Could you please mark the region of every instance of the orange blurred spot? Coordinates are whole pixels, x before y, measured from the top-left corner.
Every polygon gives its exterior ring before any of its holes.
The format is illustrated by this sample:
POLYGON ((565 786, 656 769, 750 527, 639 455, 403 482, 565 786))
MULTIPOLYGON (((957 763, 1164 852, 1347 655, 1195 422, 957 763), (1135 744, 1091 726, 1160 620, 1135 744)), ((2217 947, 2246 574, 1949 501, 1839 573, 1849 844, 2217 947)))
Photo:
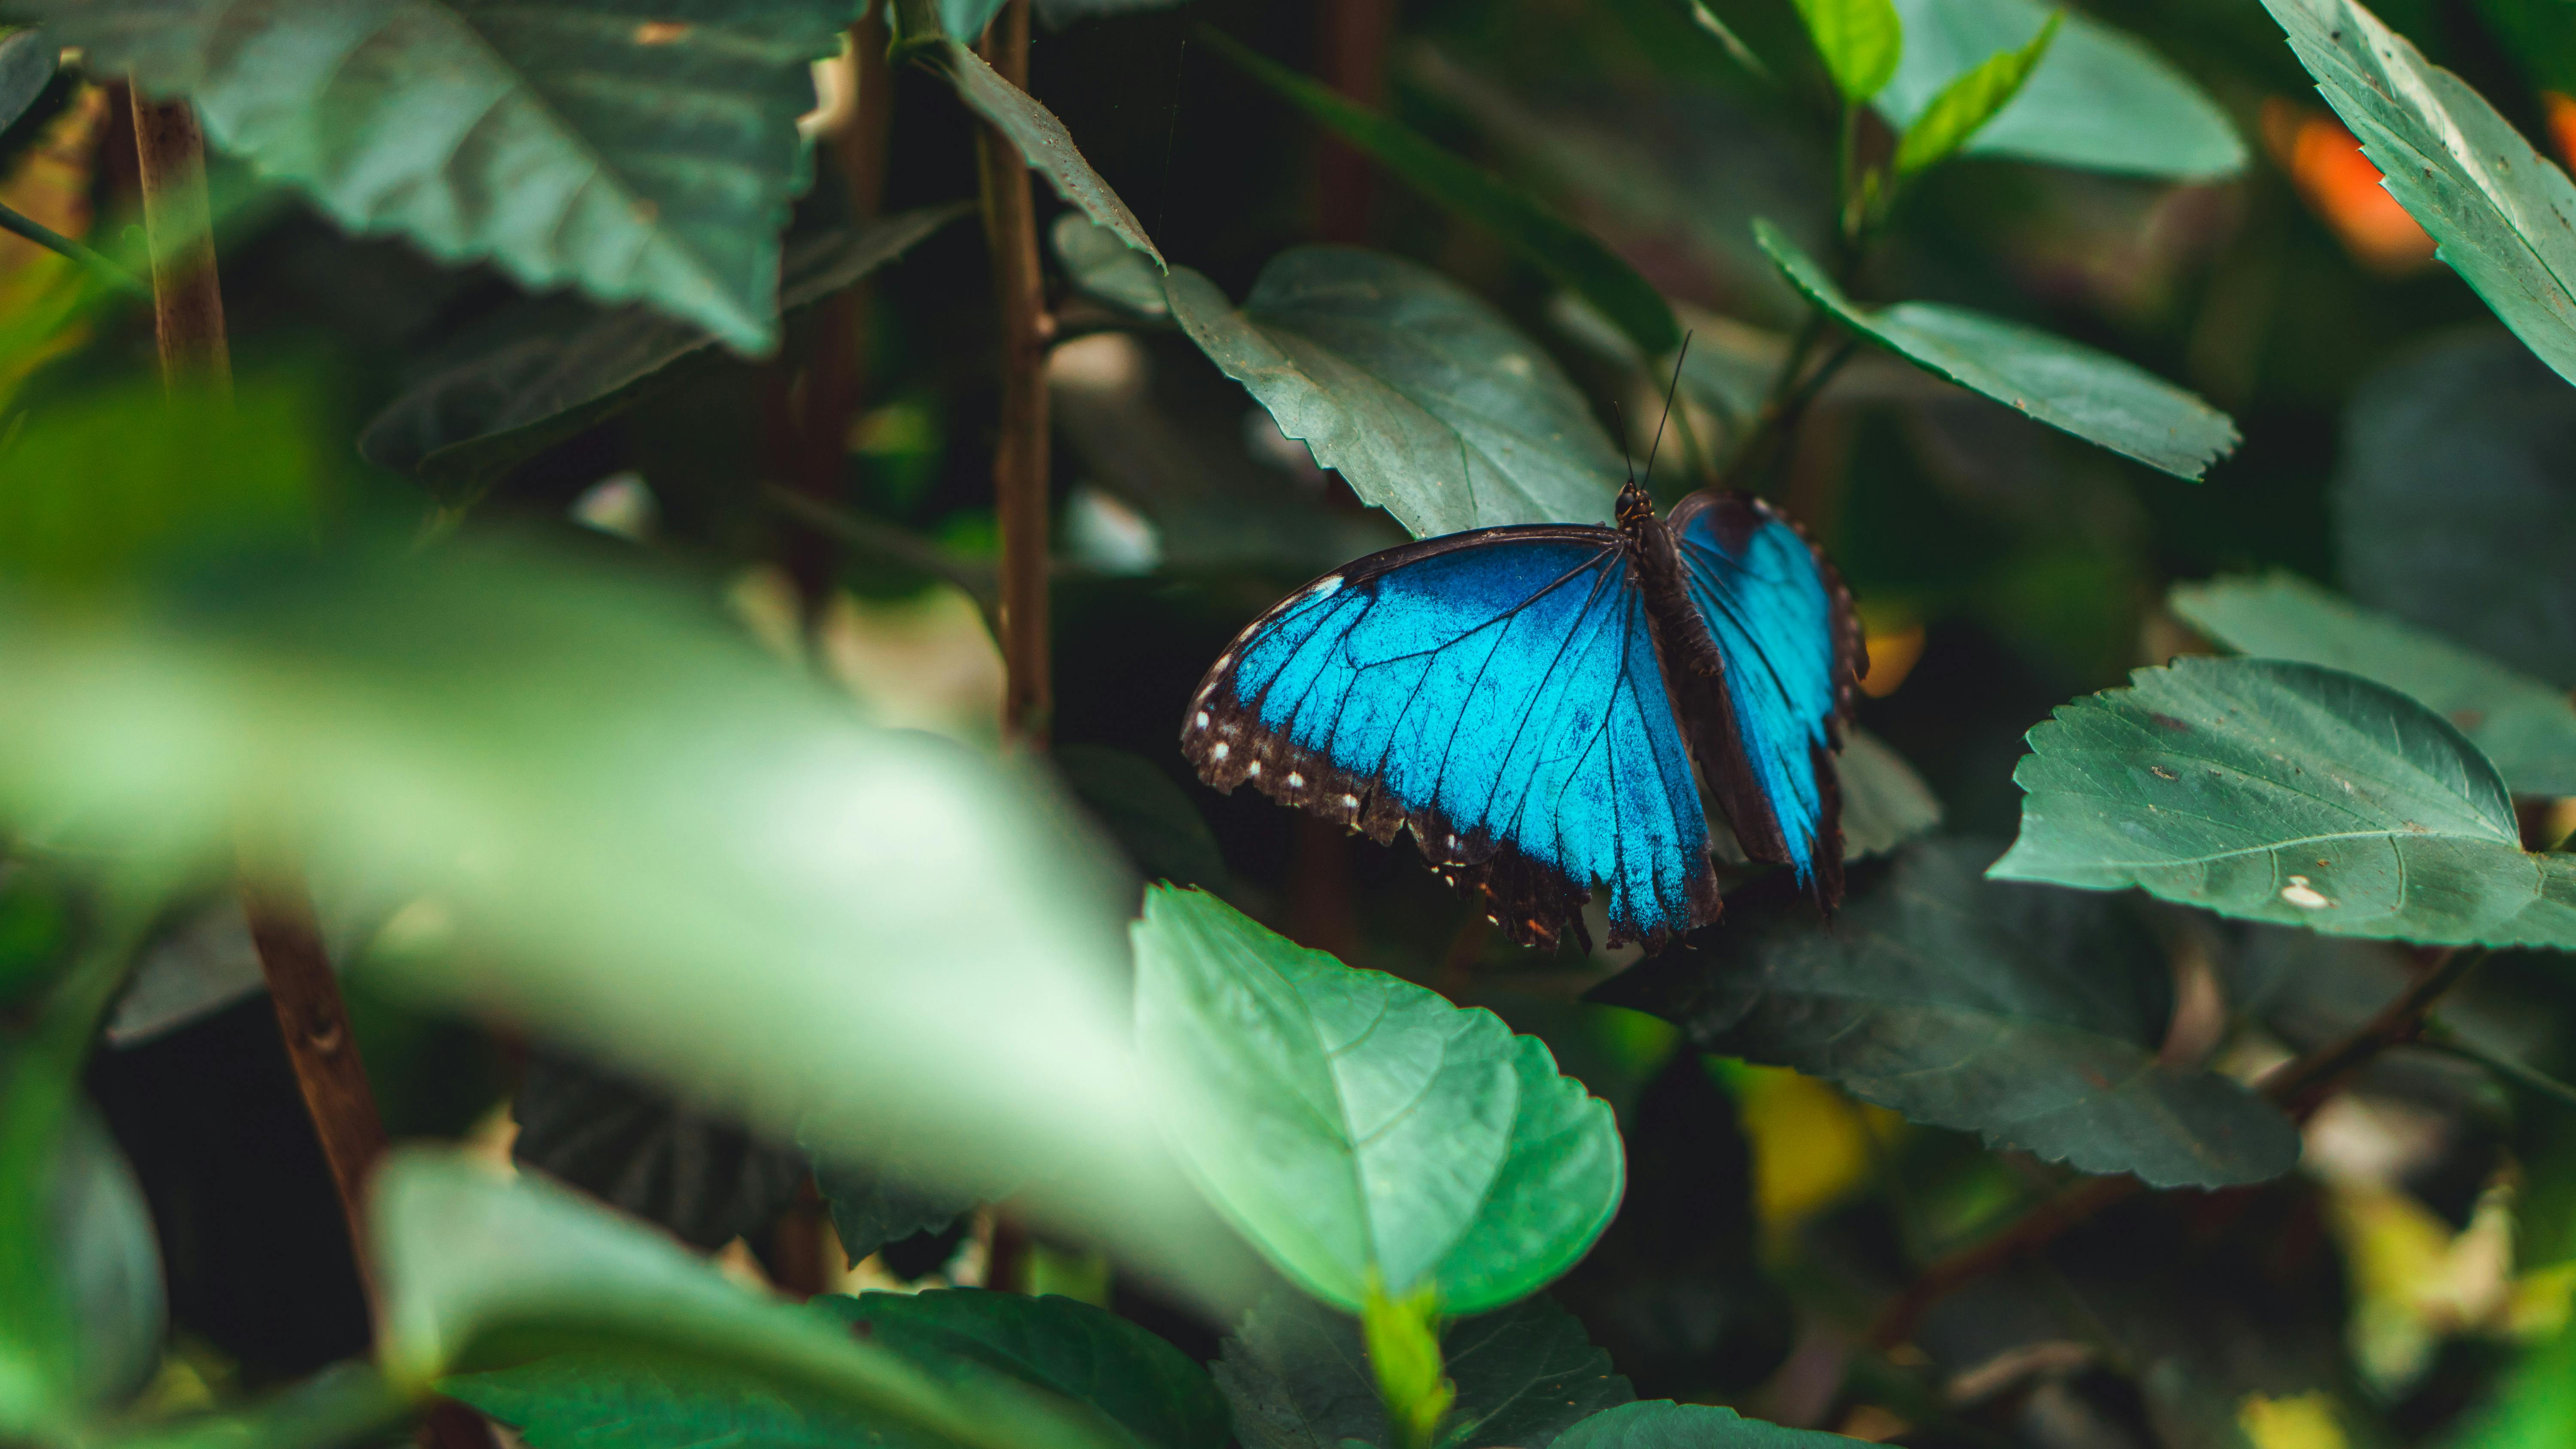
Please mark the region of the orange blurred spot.
POLYGON ((1863 692, 1873 698, 1882 698, 1894 692, 1903 682, 1922 654, 1926 633, 1919 623, 1883 633, 1874 627, 1869 631, 1866 643, 1869 657, 1869 669, 1859 684, 1863 692))
POLYGON ((2363 153, 2357 140, 2333 116, 2275 97, 2263 104, 2263 129, 2268 149, 2312 209, 2333 230, 2348 252, 2368 269, 2392 277, 2419 270, 2432 260, 2435 243, 2382 185, 2382 175, 2363 153))
POLYGON ((2576 171, 2576 99, 2555 91, 2543 91, 2541 95, 2546 123, 2554 146, 2563 166, 2576 171))
MULTIPOLYGON (((87 324, 76 317, 82 289, 79 265, 17 235, 0 233, 0 403, 46 362, 77 347, 88 336, 87 324)), ((106 128, 107 94, 102 87, 87 84, 0 179, 0 203, 74 240, 87 236, 92 222, 89 196, 96 151, 106 128)))

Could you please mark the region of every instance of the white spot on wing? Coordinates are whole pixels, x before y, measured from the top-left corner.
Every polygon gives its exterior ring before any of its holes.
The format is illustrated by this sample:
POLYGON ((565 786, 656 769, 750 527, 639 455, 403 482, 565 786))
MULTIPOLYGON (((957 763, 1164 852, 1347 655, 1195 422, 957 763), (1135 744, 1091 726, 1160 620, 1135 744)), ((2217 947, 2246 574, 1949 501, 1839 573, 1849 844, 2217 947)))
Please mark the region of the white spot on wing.
POLYGON ((1301 773, 1292 771, 1287 777, 1286 783, 1291 788, 1302 788, 1305 782, 1301 773))
POLYGON ((1247 776, 1257 778, 1261 773, 1262 765, 1259 760, 1254 760, 1247 766, 1247 776))
POLYGON ((1221 741, 1213 749, 1213 759, 1221 761, 1228 757, 1230 753, 1230 745, 1221 741))
POLYGON ((1345 808, 1356 809, 1359 803, 1355 795, 1346 794, 1341 797, 1341 803, 1345 808))
POLYGON ((1210 716, 1206 711, 1202 710, 1195 715, 1195 728, 1204 729, 1210 724, 1210 716))

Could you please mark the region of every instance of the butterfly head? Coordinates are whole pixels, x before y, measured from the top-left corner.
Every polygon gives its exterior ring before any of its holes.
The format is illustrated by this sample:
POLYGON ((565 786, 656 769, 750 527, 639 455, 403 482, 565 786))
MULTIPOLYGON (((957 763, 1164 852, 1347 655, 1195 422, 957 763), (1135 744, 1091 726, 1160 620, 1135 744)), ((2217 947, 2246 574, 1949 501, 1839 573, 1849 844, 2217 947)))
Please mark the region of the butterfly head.
POLYGON ((1615 508, 1616 524, 1621 531, 1634 534, 1657 515, 1653 500, 1639 481, 1632 477, 1619 492, 1615 508))

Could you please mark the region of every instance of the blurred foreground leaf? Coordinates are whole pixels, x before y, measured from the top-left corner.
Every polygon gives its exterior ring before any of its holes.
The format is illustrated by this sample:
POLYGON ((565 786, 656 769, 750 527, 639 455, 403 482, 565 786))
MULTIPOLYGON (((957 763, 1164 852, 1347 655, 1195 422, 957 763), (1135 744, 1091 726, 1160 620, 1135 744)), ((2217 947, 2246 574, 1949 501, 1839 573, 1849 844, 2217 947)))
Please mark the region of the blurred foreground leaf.
POLYGON ((1170 1136, 1225 1213, 1286 1275, 1328 1303, 1354 1312, 1378 1284, 1390 1298, 1435 1286, 1443 1312, 1474 1313, 1514 1301, 1561 1274, 1592 1244, 1617 1206, 1623 1172, 1610 1108, 1558 1071, 1541 1041, 1515 1035, 1489 1011, 1458 1009, 1430 990, 1293 945, 1204 892, 1154 887, 1136 929, 1138 1037, 1170 1136))
POLYGON ((2120 359, 2055 336, 1964 309, 1909 301, 1873 311, 1856 306, 1820 267, 1769 222, 1756 222, 1760 244, 1797 288, 1851 331, 1931 372, 2095 445, 2109 449, 2186 480, 2197 480, 2211 463, 2238 444, 2233 421, 2201 399, 2120 359))
POLYGON ((2060 33, 2064 12, 2052 12, 2031 39, 2018 46, 2000 50, 1947 84, 1902 132, 1893 165, 1901 177, 1943 161, 1967 144, 2017 97, 2060 33))
POLYGON ((2246 655, 2316 664, 2353 673, 2404 693, 2449 719, 2495 764, 2515 794, 2550 796, 2576 794, 2576 708, 2567 695, 2474 652, 2384 616, 2368 613, 2292 575, 2281 573, 2259 579, 2241 578, 2175 587, 2169 602, 2178 616, 2203 634, 2246 655))
POLYGON ((2519 130, 2458 76, 2427 61, 2415 47, 2354 0, 2263 0, 2325 97, 2359 141, 2389 191, 2439 244, 2437 254, 2472 286, 2510 329, 2563 376, 2576 381, 2576 182, 2532 147, 2519 130))
POLYGON ((56 74, 59 44, 41 31, 31 30, 0 37, 0 130, 5 130, 33 105, 56 74))
POLYGON ((2227 1077, 2157 1060, 2173 1007, 2169 971, 2157 939, 2114 901, 1985 880, 1980 873, 1997 852, 1986 842, 1944 839, 1908 848, 1825 927, 1804 899, 1729 908, 1729 926, 1698 952, 1672 953, 1637 966, 1594 991, 1591 1000, 1646 1010, 1685 1027, 1695 1048, 1820 1076, 1917 1121, 1980 1133, 1994 1147, 2025 1151, 2093 1173, 2130 1172, 2155 1187, 2214 1187, 2261 1181, 2287 1171, 2299 1157, 2297 1129, 2271 1105, 2227 1077))
POLYGON ((1826 70, 1846 104, 1865 105, 1888 84, 1897 71, 1906 38, 1899 14, 1890 0, 1793 0, 1826 70))
MULTIPOLYGON (((1835 765, 1842 796, 1842 828, 1846 861, 1856 861, 1886 854, 1938 827, 1943 817, 1940 801, 1906 760, 1875 735, 1856 727, 1848 731, 1844 750, 1836 757, 1835 765)), ((1741 865, 1749 861, 1718 809, 1708 811, 1712 830, 1712 853, 1725 862, 1741 865)))
POLYGON ((1362 500, 1384 508, 1418 538, 1505 523, 1607 523, 1622 472, 1617 451, 1578 392, 1550 357, 1479 299, 1433 271, 1390 256, 1351 248, 1305 246, 1273 257, 1239 311, 1205 277, 1181 268, 1167 282, 1173 314, 1195 342, 1270 411, 1284 436, 1304 441, 1319 466, 1337 469, 1362 500))
POLYGON ((247 1408, 153 1425, 101 1440, 110 1449, 340 1449, 344 1446, 375 1442, 412 1410, 372 1366, 343 1363, 247 1408))
POLYGON ((2014 780, 2025 790, 2021 833, 1992 875, 2109 890, 2139 886, 2160 897, 2228 914, 2341 934, 2423 942, 2576 948, 2576 857, 2524 853, 2510 797, 2494 768, 2449 722, 2412 700, 2356 676, 2307 664, 2186 656, 2169 667, 2136 670, 2129 686, 2072 701, 2035 729, 2014 780))

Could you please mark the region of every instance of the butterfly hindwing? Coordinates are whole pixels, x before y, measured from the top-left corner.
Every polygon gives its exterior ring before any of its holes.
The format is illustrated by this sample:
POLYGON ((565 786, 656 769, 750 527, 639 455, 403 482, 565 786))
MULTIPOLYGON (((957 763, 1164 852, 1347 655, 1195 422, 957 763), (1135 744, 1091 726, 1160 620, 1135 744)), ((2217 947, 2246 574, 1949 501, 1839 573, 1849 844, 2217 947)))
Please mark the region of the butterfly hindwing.
POLYGON ((1224 790, 1248 780, 1275 798, 1354 825, 1384 843, 1408 826, 1438 871, 1475 894, 1518 941, 1550 945, 1601 883, 1610 886, 1612 939, 1658 941, 1716 917, 1719 897, 1707 857, 1707 825, 1627 551, 1618 533, 1598 528, 1539 526, 1483 530, 1416 543, 1364 559, 1308 585, 1248 627, 1202 682, 1183 727, 1183 748, 1208 782, 1224 790))
POLYGON ((1841 897, 1840 800, 1831 754, 1839 748, 1852 689, 1867 666, 1862 636, 1846 589, 1800 530, 1766 505, 1745 494, 1702 492, 1677 505, 1667 524, 1681 559, 1684 588, 1718 655, 1717 686, 1705 702, 1692 701, 1696 750, 1703 773, 1749 858, 1791 865, 1830 910, 1841 897))

